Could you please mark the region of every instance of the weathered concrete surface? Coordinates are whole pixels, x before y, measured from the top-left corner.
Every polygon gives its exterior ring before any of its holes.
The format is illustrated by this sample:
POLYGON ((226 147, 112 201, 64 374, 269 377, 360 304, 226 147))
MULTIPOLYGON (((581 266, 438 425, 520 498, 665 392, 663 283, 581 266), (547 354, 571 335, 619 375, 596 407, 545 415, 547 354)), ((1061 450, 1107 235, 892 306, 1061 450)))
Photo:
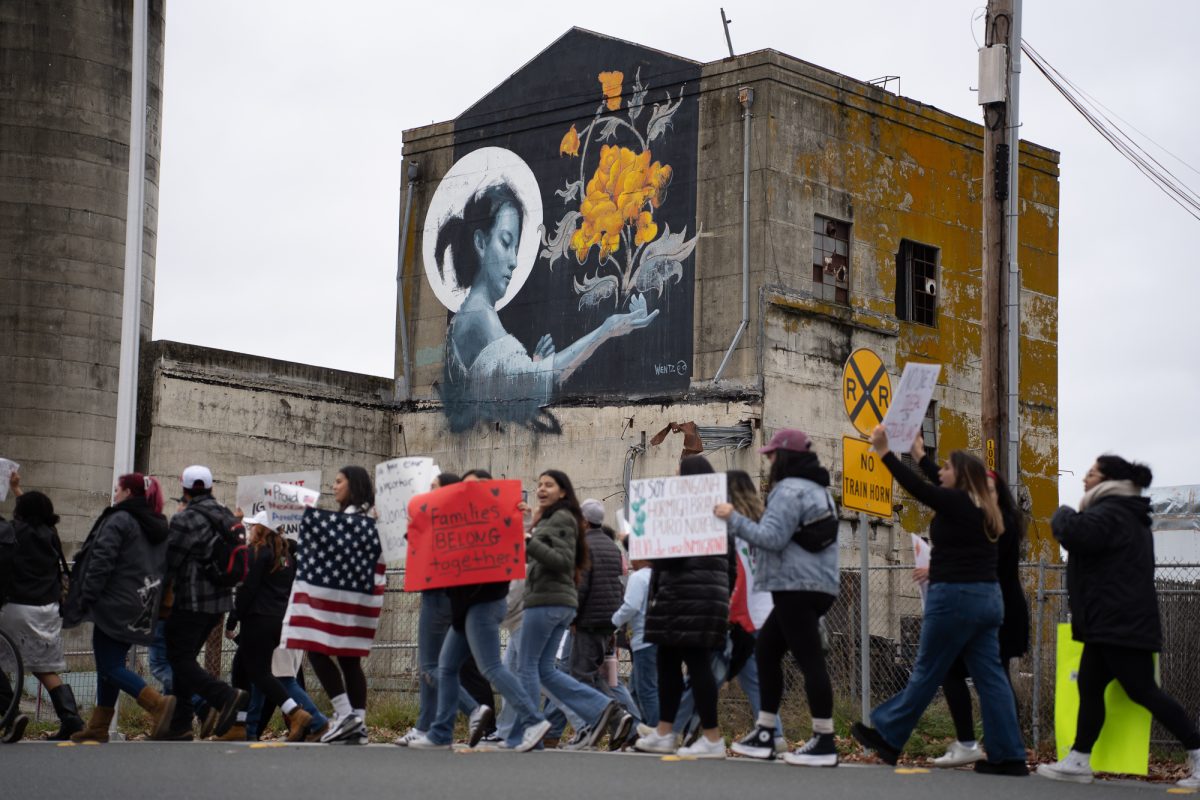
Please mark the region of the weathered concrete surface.
MULTIPOLYGON (((124 256, 131 79, 132 3, 106 0, 55 0, 0 3, 0 248, 0 422, 0 455, 21 462, 25 487, 47 491, 63 519, 61 530, 67 539, 80 539, 111 495, 124 256)), ((149 61, 142 319, 141 336, 148 341, 152 322, 156 240, 164 18, 162 2, 149 3, 149 61)), ((7 515, 11 499, 0 510, 7 515)))

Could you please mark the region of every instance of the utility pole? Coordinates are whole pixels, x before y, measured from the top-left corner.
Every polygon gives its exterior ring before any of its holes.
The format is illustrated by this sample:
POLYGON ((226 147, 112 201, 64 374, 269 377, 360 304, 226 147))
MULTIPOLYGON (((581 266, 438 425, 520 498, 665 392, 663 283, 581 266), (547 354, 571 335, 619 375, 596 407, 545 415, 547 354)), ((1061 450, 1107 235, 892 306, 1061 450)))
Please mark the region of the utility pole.
POLYGON ((984 128, 983 177, 982 326, 981 417, 985 459, 989 468, 1002 469, 1013 486, 1019 484, 1016 393, 1018 385, 1017 369, 1019 281, 1016 258, 1017 163, 1019 158, 1019 145, 1015 63, 1019 65, 1020 50, 1019 17, 1021 0, 988 0, 984 48, 979 51, 979 104, 983 107, 984 128))

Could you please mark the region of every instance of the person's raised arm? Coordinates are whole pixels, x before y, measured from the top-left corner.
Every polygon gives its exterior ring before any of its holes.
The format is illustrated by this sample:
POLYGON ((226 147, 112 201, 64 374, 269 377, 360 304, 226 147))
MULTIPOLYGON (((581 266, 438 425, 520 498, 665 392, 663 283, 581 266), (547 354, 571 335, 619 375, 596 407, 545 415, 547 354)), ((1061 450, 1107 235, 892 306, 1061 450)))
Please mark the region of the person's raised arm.
POLYGON ((885 425, 879 424, 872 432, 870 438, 872 447, 901 486, 920 502, 936 511, 940 511, 961 503, 961 492, 932 485, 910 469, 890 450, 885 425))

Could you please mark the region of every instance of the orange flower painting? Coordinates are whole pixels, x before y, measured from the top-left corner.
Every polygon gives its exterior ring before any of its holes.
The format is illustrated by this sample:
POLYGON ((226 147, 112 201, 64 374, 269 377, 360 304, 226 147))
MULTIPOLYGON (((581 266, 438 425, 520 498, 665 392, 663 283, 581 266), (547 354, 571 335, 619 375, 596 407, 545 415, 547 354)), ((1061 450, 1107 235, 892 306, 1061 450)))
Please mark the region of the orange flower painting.
POLYGON ((566 201, 579 200, 578 211, 569 211, 560 219, 553 237, 543 231, 541 257, 548 259, 551 267, 560 259, 572 257, 583 270, 583 278, 574 285, 581 297, 580 308, 597 306, 612 296, 619 306, 639 293, 655 290, 660 296, 668 283, 683 278, 683 262, 694 249, 698 236, 688 238, 686 229, 673 235, 668 224, 661 234, 655 214, 666 200, 673 175, 672 166, 653 160, 651 142, 668 137, 672 119, 683 101, 683 86, 675 97, 665 91, 665 102, 655 103, 644 127, 639 125, 649 90, 640 82, 640 67, 635 76, 624 115, 610 113, 621 111, 625 73, 615 70, 598 73, 602 99, 593 119, 581 129, 574 123, 562 138, 558 153, 581 159, 579 178, 555 193, 566 201), (599 264, 589 277, 588 265, 595 251, 599 264), (597 162, 595 149, 590 146, 600 144, 597 162), (586 169, 595 162, 590 178, 586 169), (619 139, 622 143, 604 144, 619 139))

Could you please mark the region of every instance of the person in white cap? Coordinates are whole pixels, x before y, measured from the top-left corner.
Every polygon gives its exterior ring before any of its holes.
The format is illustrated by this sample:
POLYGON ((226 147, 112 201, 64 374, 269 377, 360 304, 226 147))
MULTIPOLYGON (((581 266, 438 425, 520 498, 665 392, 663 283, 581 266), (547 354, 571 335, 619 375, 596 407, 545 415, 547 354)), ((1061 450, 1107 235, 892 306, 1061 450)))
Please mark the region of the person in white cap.
POLYGON ((206 466, 194 465, 185 469, 181 477, 184 507, 170 519, 166 579, 173 587, 174 600, 165 631, 167 654, 173 673, 176 704, 170 728, 156 739, 192 741, 193 695, 198 695, 219 711, 214 732, 221 737, 236 722, 237 712, 247 709, 249 692, 234 688, 207 672, 196 659, 213 629, 220 624, 223 614, 233 609, 233 587, 220 584, 211 567, 212 555, 218 538, 239 529, 240 525, 231 511, 217 502, 212 495, 212 472, 206 466))

